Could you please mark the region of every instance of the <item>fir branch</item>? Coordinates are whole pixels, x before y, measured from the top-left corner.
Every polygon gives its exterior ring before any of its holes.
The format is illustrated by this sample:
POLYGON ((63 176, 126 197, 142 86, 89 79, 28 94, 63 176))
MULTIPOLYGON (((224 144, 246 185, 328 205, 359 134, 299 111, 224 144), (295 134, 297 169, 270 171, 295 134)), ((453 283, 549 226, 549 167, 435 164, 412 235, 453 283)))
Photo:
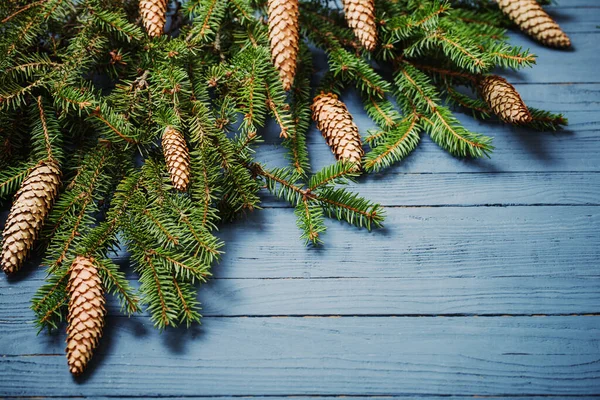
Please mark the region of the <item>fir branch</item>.
POLYGON ((36 164, 28 162, 23 162, 15 166, 4 169, 0 172, 0 199, 6 199, 17 191, 29 173, 31 168, 36 164))
POLYGON ((568 119, 561 114, 557 114, 546 111, 533 108, 529 107, 529 110, 532 116, 532 121, 526 127, 541 131, 550 131, 548 130, 556 131, 561 129, 568 124, 568 119))
POLYGON ((124 273, 119 271, 119 267, 110 260, 106 258, 102 259, 95 259, 94 263, 98 268, 99 274, 102 279, 103 285, 107 292, 112 294, 118 297, 120 302, 121 311, 129 315, 140 312, 139 299, 135 293, 129 282, 125 277, 124 273))
POLYGON ((421 129, 418 115, 412 115, 397 125, 388 130, 382 132, 382 137, 378 138, 376 144, 371 151, 366 154, 363 166, 366 171, 372 171, 376 172, 402 160, 416 148, 420 140, 419 133, 421 129))
POLYGON ((283 141, 283 145, 288 149, 288 157, 297 172, 304 175, 310 171, 310 164, 308 152, 306 144, 306 135, 312 121, 312 113, 310 109, 311 100, 310 77, 312 73, 312 56, 306 46, 302 45, 300 52, 300 63, 293 87, 292 88, 291 111, 293 122, 293 126, 287 139, 283 141))

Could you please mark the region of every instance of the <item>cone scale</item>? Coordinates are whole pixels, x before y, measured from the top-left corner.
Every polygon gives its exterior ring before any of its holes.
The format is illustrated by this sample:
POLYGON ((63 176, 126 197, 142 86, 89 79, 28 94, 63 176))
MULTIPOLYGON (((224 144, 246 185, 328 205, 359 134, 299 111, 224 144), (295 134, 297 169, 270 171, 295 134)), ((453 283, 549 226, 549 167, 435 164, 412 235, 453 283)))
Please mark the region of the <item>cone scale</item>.
POLYGON ((179 191, 183 191, 187 190, 190 180, 190 160, 188 148, 184 136, 178 131, 171 127, 167 127, 164 132, 162 138, 162 146, 166 164, 171 178, 171 182, 174 188, 179 191))
POLYGON ((517 125, 531 123, 532 116, 528 108, 523 101, 521 97, 514 87, 503 78, 495 75, 490 75, 483 78, 479 84, 479 90, 482 97, 495 114, 505 122, 517 125))
POLYGON ((568 36, 562 30, 556 22, 546 13, 536 0, 496 0, 499 7, 518 27, 528 35, 541 43, 551 47, 562 48, 566 48, 571 46, 571 42, 568 36))
POLYGON ((345 17, 349 27, 353 29, 355 35, 358 39, 363 47, 369 51, 375 50, 378 41, 377 34, 377 25, 375 17, 375 9, 374 0, 343 0, 345 17))
POLYGON ((68 285, 67 290, 69 294, 67 338, 67 345, 66 349, 69 368, 73 375, 80 375, 85 369, 101 337, 106 313, 105 306, 104 290, 93 259, 80 256, 76 258, 70 268, 68 285))
POLYGON ((271 53, 274 64, 279 73, 285 91, 289 91, 293 83, 296 72, 297 58, 299 47, 299 19, 298 0, 269 0, 268 5, 268 13, 269 35, 271 53))
POLYGON ((337 159, 360 164, 364 151, 361 144, 361 140, 358 128, 354 122, 352 117, 344 103, 338 99, 336 94, 330 93, 322 93, 313 100, 311 108, 313 114, 313 118, 322 134, 337 159))
POLYGON ((3 234, 2 254, 0 259, 1 267, 6 274, 12 274, 19 270, 24 263, 38 236, 44 221, 50 211, 55 199, 58 194, 61 182, 61 172, 57 162, 53 160, 46 160, 39 163, 29 174, 16 194, 7 220, 3 234))
POLYGON ((168 4, 168 0, 140 0, 139 4, 140 14, 145 28, 148 35, 152 37, 157 37, 163 34, 164 27, 166 20, 166 13, 168 4))

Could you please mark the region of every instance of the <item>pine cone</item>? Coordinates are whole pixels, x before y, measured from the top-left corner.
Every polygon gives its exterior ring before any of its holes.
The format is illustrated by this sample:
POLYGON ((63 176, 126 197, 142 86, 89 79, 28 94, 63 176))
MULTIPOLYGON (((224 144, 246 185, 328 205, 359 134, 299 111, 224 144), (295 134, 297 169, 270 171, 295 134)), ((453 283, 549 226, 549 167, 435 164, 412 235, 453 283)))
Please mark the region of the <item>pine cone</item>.
POLYGON ((67 290, 70 297, 68 309, 67 345, 66 349, 69 368, 72 374, 77 375, 81 374, 92 356, 93 351, 97 346, 102 333, 106 312, 103 286, 93 259, 79 256, 74 261, 71 266, 67 290))
POLYGON ((313 119, 317 122, 317 127, 321 132, 327 143, 338 160, 345 160, 359 164, 364 153, 358 128, 353 121, 352 117, 344 103, 339 100, 335 94, 329 93, 322 93, 314 98, 311 108, 313 115, 313 119))
POLYGON ((571 42, 568 36, 563 32, 559 26, 542 8, 536 0, 496 0, 500 8, 521 30, 541 43, 551 47, 564 48, 571 46, 571 42))
POLYGON ((46 160, 39 163, 29 174, 16 194, 4 229, 3 236, 2 254, 0 259, 1 267, 7 275, 13 273, 21 268, 38 235, 58 193, 61 181, 61 173, 58 163, 53 160, 46 160))
POLYGON ((149 36, 154 37, 162 36, 166 18, 166 14, 168 2, 167 0, 140 0, 139 7, 143 22, 144 25, 149 36))
POLYGON ((292 85, 295 77, 299 47, 299 21, 298 0, 268 0, 269 35, 272 58, 275 66, 278 71, 283 84, 284 90, 289 91, 292 85))
POLYGON ((528 108, 524 103, 516 89, 502 77, 494 75, 490 75, 483 78, 479 84, 479 89, 482 96, 485 101, 496 115, 500 117, 505 122, 513 124, 525 124, 531 122, 532 116, 528 108))
POLYGON ((345 15, 349 27, 353 29, 356 37, 358 38, 363 47, 365 47, 369 52, 375 50, 377 43, 377 26, 375 16, 375 9, 374 0, 343 0, 345 15))
POLYGON ((176 190, 183 191, 187 190, 190 179, 190 161, 188 149, 184 136, 172 127, 167 127, 164 132, 162 139, 162 146, 165 159, 173 186, 176 190))

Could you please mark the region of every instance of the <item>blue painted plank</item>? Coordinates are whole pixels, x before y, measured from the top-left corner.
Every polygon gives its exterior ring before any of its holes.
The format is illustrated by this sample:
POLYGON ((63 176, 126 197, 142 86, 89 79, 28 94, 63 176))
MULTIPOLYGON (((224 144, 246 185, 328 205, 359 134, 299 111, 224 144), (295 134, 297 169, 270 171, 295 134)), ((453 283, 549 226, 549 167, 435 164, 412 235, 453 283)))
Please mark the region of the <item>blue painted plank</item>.
MULTIPOLYGON (((600 311, 600 277, 541 276, 480 278, 474 277, 423 278, 417 276, 412 278, 260 279, 215 279, 201 287, 199 298, 203 308, 202 313, 205 317, 218 316, 292 316, 325 315, 363 316, 374 315, 491 315, 588 314, 600 311)), ((0 296, 0 321, 34 321, 34 314, 29 309, 31 298, 42 283, 39 279, 30 278, 26 281, 8 285, 4 284, 0 296)), ((120 304, 109 296, 108 309, 110 315, 119 315, 120 304)), ((137 280, 132 284, 137 287, 137 280)))
MULTIPOLYGON (((300 241, 294 214, 290 209, 275 208, 255 211, 236 223, 223 226, 218 234, 226 242, 224 258, 213 270, 216 278, 349 278, 433 278, 470 277, 484 279, 496 277, 599 277, 598 264, 600 257, 600 207, 545 206, 533 207, 512 206, 508 207, 388 207, 386 227, 369 233, 337 221, 328 221, 324 247, 307 247, 300 241)), ((31 273, 32 267, 26 267, 20 279, 26 278, 31 273)))
MULTIPOLYGON (((335 277, 404 278, 429 278, 471 277, 485 279, 495 277, 538 277, 542 276, 565 277, 579 277, 598 276, 598 261, 600 257, 600 207, 545 206, 533 207, 512 206, 508 207, 388 207, 386 227, 369 233, 337 221, 328 221, 324 247, 307 247, 300 241, 294 214, 291 210, 278 208, 255 211, 236 223, 223 226, 218 234, 226 242, 224 258, 213 270, 216 278, 331 278, 335 277)), ((27 267, 20 278, 26 278, 33 268, 27 267)))
MULTIPOLYGON (((412 395, 407 393, 406 395, 386 395, 382 396, 360 395, 352 396, 353 399, 378 400, 395 400, 393 399, 405 400, 409 399, 414 400, 448 400, 449 396, 412 395)), ((299 400, 320 400, 331 399, 332 396, 299 396, 296 395, 292 396, 245 396, 242 398, 261 400, 288 399, 299 400)), ((485 400, 540 400, 540 396, 485 396, 485 400)), ((588 400, 597 399, 597 397, 591 396, 569 395, 564 395, 556 396, 546 395, 542 398, 549 399, 555 398, 566 399, 574 398, 578 400, 588 400)), ((239 399, 239 396, 210 396, 211 399, 222 400, 230 400, 239 399)), ((472 400, 478 397, 470 396, 451 396, 451 400, 472 400)), ((184 399, 206 399, 206 396, 185 396, 184 399)), ((153 400, 165 397, 145 397, 144 399, 153 400)), ((105 397, 94 397, 95 398, 105 400, 111 398, 105 397)), ((333 396, 342 399, 348 396, 333 396)))
POLYGON ((138 396, 231 395, 439 395, 486 395, 600 394, 600 317, 568 317, 412 318, 351 317, 346 318, 206 318, 203 327, 184 332, 167 330, 161 337, 153 331, 148 320, 130 319, 108 319, 106 336, 91 367, 80 385, 75 385, 67 370, 62 348, 63 337, 34 336, 29 325, 22 324, 2 324, 3 352, 23 355, 0 357, 2 395, 41 396, 50 393, 55 396, 132 395, 138 396), (27 348, 27 356, 19 350, 27 348))
MULTIPOLYGON (((348 185, 349 189, 388 207, 401 206, 479 206, 500 205, 504 206, 517 205, 600 205, 600 173, 573 172, 569 173, 553 172, 549 173, 419 173, 385 172, 364 177, 348 185)), ((288 204, 265 192, 263 206, 268 207, 287 207, 288 204)))
POLYGON ((480 277, 557 275, 597 276, 600 256, 600 208, 583 207, 477 207, 389 208, 385 229, 368 233, 338 222, 328 222, 329 231, 323 236, 326 243, 323 248, 306 248, 296 239, 299 234, 295 225, 295 215, 288 209, 263 210, 252 213, 246 220, 223 228, 220 235, 226 242, 226 253, 221 264, 214 271, 217 277, 237 278, 312 277, 430 277, 468 276, 480 277))
MULTIPOLYGON (((600 29, 593 32, 579 33, 575 32, 569 34, 572 41, 572 50, 558 50, 541 46, 525 35, 515 32, 510 32, 510 41, 513 45, 528 48, 537 56, 537 64, 532 68, 514 72, 506 71, 505 74, 511 82, 522 83, 528 82, 533 83, 599 82, 598 75, 594 66, 600 63, 600 52, 597 51, 600 29)), ((598 13, 596 8, 593 12, 598 13)))

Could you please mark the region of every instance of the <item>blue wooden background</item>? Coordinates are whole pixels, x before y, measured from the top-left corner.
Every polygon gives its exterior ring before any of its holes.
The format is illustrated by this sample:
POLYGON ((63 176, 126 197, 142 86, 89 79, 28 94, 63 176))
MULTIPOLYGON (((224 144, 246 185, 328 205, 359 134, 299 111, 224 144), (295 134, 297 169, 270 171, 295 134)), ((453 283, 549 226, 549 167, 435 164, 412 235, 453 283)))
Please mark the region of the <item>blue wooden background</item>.
MULTIPOLYGON (((69 374, 64 353, 64 334, 37 336, 28 302, 44 278, 41 268, 16 281, 0 277, 0 396, 29 397, 253 397, 306 396, 312 398, 341 396, 415 398, 528 398, 544 396, 562 398, 600 395, 600 29, 600 0, 563 0, 549 9, 575 42, 573 51, 554 51, 539 46, 519 34, 512 35, 514 44, 530 47, 540 58, 533 70, 506 74, 530 106, 566 113, 571 125, 560 133, 539 133, 461 118, 469 128, 495 137, 496 150, 491 159, 472 161, 454 159, 425 137, 416 152, 394 169, 362 180, 355 189, 388 207, 386 228, 370 233, 330 221, 324 248, 305 248, 299 240, 293 211, 265 195, 265 209, 251 214, 246 220, 224 227, 220 235, 227 243, 225 256, 215 271, 215 279, 202 289, 203 326, 157 333, 146 315, 127 318, 119 316, 112 301, 104 337, 87 373, 76 381, 69 374)), ((315 169, 334 162, 318 131, 312 131, 308 140, 315 169)), ((271 166, 285 164, 274 129, 257 155, 271 166)), ((352 93, 345 98, 363 131, 372 126, 352 93)))

